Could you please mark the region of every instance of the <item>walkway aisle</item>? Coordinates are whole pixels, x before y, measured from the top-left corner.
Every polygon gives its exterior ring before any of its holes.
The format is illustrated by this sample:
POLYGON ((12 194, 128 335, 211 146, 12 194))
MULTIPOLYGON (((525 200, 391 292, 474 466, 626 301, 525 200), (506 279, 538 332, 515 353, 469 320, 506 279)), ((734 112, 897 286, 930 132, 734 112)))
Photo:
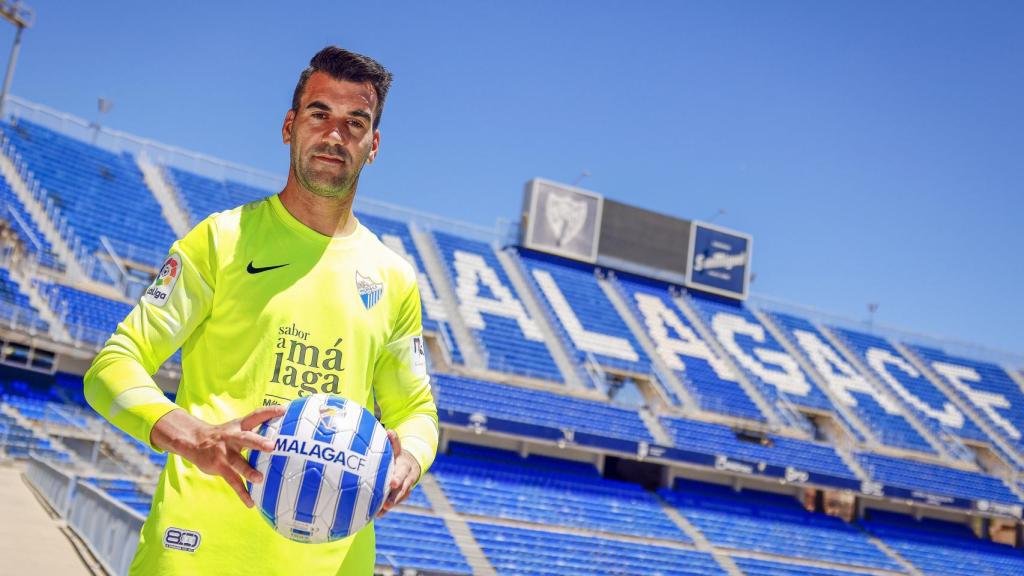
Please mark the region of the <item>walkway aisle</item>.
POLYGON ((0 576, 89 575, 90 573, 61 529, 62 522, 51 518, 22 479, 22 466, 0 463, 0 576))

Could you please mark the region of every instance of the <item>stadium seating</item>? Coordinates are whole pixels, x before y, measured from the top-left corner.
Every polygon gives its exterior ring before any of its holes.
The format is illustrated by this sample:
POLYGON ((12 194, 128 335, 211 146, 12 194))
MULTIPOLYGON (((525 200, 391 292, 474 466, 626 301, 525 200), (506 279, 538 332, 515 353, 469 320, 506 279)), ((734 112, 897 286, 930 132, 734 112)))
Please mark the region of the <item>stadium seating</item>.
POLYGON ((788 314, 769 312, 769 316, 780 328, 796 349, 801 351, 830 388, 833 395, 853 410, 883 444, 928 453, 936 453, 931 446, 906 419, 902 408, 868 379, 858 372, 813 324, 805 319, 788 314))
POLYGON ((808 512, 792 497, 750 491, 735 493, 728 487, 678 480, 676 490, 660 489, 659 494, 668 502, 673 505, 715 545, 720 547, 756 551, 784 556, 889 570, 902 571, 898 564, 870 542, 864 533, 834 517, 808 512))
POLYGON ((1018 504, 1019 500, 1001 480, 983 473, 967 471, 931 464, 867 453, 857 453, 863 468, 877 481, 886 486, 892 486, 925 493, 957 497, 975 500, 988 500, 1005 503, 1018 504))
POLYGON ((11 228, 17 235, 23 247, 29 252, 38 255, 40 263, 51 268, 62 270, 62 266, 53 252, 52 245, 39 229, 37 224, 16 194, 13 191, 5 177, 0 177, 0 204, 6 205, 0 213, 0 219, 6 220, 11 228))
POLYGON ((38 311, 31 304, 27 295, 22 292, 20 286, 10 275, 6 269, 0 267, 0 316, 3 320, 28 329, 44 332, 50 330, 47 322, 38 317, 38 311))
POLYGON ((721 455, 749 462, 764 462, 771 465, 795 468, 799 470, 853 480, 857 480, 856 476, 845 464, 832 446, 822 443, 806 441, 774 435, 766 435, 771 445, 764 445, 739 439, 734 431, 728 426, 679 418, 662 417, 661 421, 665 429, 672 435, 675 446, 683 449, 715 455, 721 455))
POLYGON ((422 258, 406 223, 374 215, 358 212, 357 217, 361 223, 378 236, 384 244, 388 246, 410 261, 416 271, 421 294, 421 300, 423 308, 422 321, 424 330, 437 332, 439 328, 439 321, 445 320, 445 311, 443 306, 436 296, 437 292, 426 273, 422 258))
POLYGON ((461 553, 442 519, 430 516, 393 511, 374 521, 377 549, 377 566, 390 566, 400 573, 407 569, 448 574, 471 574, 472 570, 461 553))
POLYGON ((485 458, 439 454, 431 470, 456 510, 461 513, 601 531, 688 542, 689 538, 674 525, 661 509, 656 499, 638 485, 602 479, 592 466, 588 475, 569 463, 568 471, 560 470, 552 461, 535 468, 534 462, 508 452, 503 457, 495 450, 485 458))
POLYGON ((102 490, 108 494, 144 516, 149 514, 152 501, 152 494, 145 492, 133 481, 122 479, 108 479, 89 477, 84 479, 85 482, 102 490))
POLYGON ((688 389, 697 400, 701 409, 753 420, 763 421, 765 417, 738 382, 732 368, 722 359, 717 356, 699 336, 690 322, 679 310, 670 295, 668 285, 621 273, 614 282, 619 285, 632 312, 640 325, 646 327, 648 335, 665 364, 688 389))
POLYGON ((990 427, 1018 446, 1018 453, 1024 451, 1024 392, 1003 369, 995 364, 952 355, 938 349, 921 346, 909 346, 916 355, 967 403, 974 406, 981 417, 985 418, 990 427))
MULTIPOLYGON (((160 207, 144 182, 142 174, 132 157, 127 154, 116 154, 26 120, 19 120, 15 123, 3 124, 3 130, 38 181, 61 209, 84 246, 92 253, 103 252, 100 239, 104 236, 138 250, 140 254, 157 255, 158 260, 176 237, 163 217, 160 207)), ((159 261, 144 261, 148 265, 158 265, 159 261)))
POLYGON ((775 406, 780 392, 795 404, 828 411, 832 410, 829 400, 775 338, 743 304, 708 295, 692 292, 687 294, 687 300, 700 316, 728 353, 732 355, 737 364, 751 382, 756 386, 769 403, 775 406))
POLYGON ((831 329, 861 361, 873 371, 878 381, 887 384, 895 395, 912 408, 921 420, 933 430, 948 430, 962 438, 987 442, 988 438, 972 419, 964 414, 942 391, 937 388, 910 363, 895 347, 882 337, 842 328, 831 329))
MULTIPOLYGON (((31 430, 17 424, 14 418, 6 414, 0 413, 0 451, 5 452, 7 456, 14 458, 26 458, 32 455, 61 462, 66 462, 70 460, 69 455, 52 447, 49 440, 38 436, 31 430)), ((6 403, 6 398, 0 398, 0 403, 6 403)))
POLYGON ((978 538, 966 526, 937 520, 916 521, 912 518, 886 512, 870 511, 870 518, 859 523, 925 574, 939 576, 1004 576, 1024 574, 1024 551, 978 538))
POLYGON ((796 564, 791 562, 784 562, 767 560, 755 558, 733 557, 734 562, 746 576, 852 576, 863 575, 863 572, 853 572, 846 570, 796 564))
POLYGON ((709 554, 685 548, 668 547, 663 545, 632 542, 499 525, 481 522, 471 522, 470 526, 475 538, 498 573, 525 576, 605 576, 611 574, 679 576, 711 576, 725 573, 709 554))
POLYGON ((653 443, 653 438, 636 411, 617 407, 607 403, 576 398, 553 393, 482 381, 453 375, 437 374, 434 380, 440 391, 438 396, 439 410, 444 420, 446 411, 455 411, 470 414, 479 412, 491 417, 558 429, 564 428, 597 435, 653 443))
POLYGON ((559 382, 563 379, 536 323, 541 319, 531 318, 491 246, 485 243, 442 232, 434 232, 433 236, 454 290, 462 319, 474 336, 478 347, 484 356, 489 369, 559 382))
POLYGON ((52 303, 56 303, 59 308, 55 312, 66 312, 63 322, 73 337, 95 344, 101 344, 106 341, 120 323, 131 310, 133 306, 120 301, 115 301, 65 285, 39 281, 35 281, 40 290, 52 303))
POLYGON ((590 353, 601 366, 646 375, 650 373, 649 360, 623 320, 599 285, 592 266, 547 256, 536 252, 523 251, 520 256, 532 286, 546 306, 569 350, 573 352, 577 363, 583 365, 590 353))
MULTIPOLYGON (((607 479, 592 464, 446 441, 447 454, 440 454, 428 474, 464 521, 499 575, 724 574, 720 566, 671 520, 670 506, 749 576, 824 576, 907 573, 904 568, 869 539, 876 536, 926 575, 1024 575, 1024 553, 976 537, 965 525, 925 521, 874 511, 853 524, 805 509, 794 497, 683 480, 652 493, 639 484, 609 478, 635 474, 654 485, 664 472, 653 458, 625 463, 638 442, 663 444, 643 420, 654 414, 674 448, 811 473, 811 483, 854 489, 861 481, 831 444, 771 433, 758 442, 730 426, 682 416, 677 386, 660 380, 630 325, 645 331, 657 354, 701 410, 763 424, 777 415, 762 413, 746 381, 787 420, 790 403, 846 421, 831 399, 839 398, 885 445, 931 453, 932 447, 905 416, 913 413, 936 437, 949 432, 967 441, 990 443, 979 422, 1014 441, 1024 456, 1024 391, 1001 366, 912 345, 909 359, 884 337, 838 328, 823 330, 799 316, 768 312, 768 327, 747 306, 624 273, 609 274, 590 266, 526 250, 507 249, 546 316, 532 319, 492 243, 439 230, 420 236, 413 223, 382 216, 380 211, 357 214, 361 222, 414 265, 422 291, 424 328, 446 341, 457 374, 433 373, 440 418, 450 431, 476 428, 484 444, 491 434, 560 445, 577 454, 609 446, 607 479), (549 321, 577 368, 593 362, 609 371, 629 373, 661 388, 670 404, 644 411, 596 400, 515 378, 523 375, 557 384, 565 379, 536 323, 549 321), (456 306, 489 370, 506 373, 501 384, 465 376, 464 360, 423 259, 414 240, 432 239, 442 269, 456 293, 456 306), (794 349, 829 382, 816 383, 785 348, 794 349), (919 359, 942 379, 942 387, 918 373, 912 360, 919 359), (983 420, 961 413, 954 399, 973 404, 983 420), (622 319, 606 287, 627 305, 622 319), (687 306, 697 312, 697 326, 683 313, 687 306), (833 346, 828 333, 836 334, 843 346, 833 346), (714 334, 716 342, 705 342, 700 333, 714 334), (814 474, 839 480, 817 482, 814 474), (716 355, 718 342, 729 358, 716 355)), ((163 254, 174 237, 131 154, 115 153, 21 119, 0 126, 30 170, 62 210, 86 247, 96 253, 103 235, 137 255, 163 254)), ((81 455, 86 439, 57 441, 61 427, 94 428, 101 420, 84 403, 81 376, 62 373, 10 379, 0 372, 0 451, 16 458, 41 457, 87 469, 90 463, 54 447, 61 444, 81 455)), ((444 502, 418 485, 401 507, 376 521, 378 566, 423 574, 469 574, 474 572, 441 514, 444 502)), ((53 269, 32 281, 73 335, 90 345, 101 344, 132 307, 130 303, 105 299, 55 274, 62 265, 9 183, 0 179, 1 215, 26 248, 53 269)), ((956 499, 951 509, 974 505, 971 514, 984 514, 980 501, 1013 505, 1023 504, 1004 481, 975 467, 968 470, 871 453, 861 444, 851 449, 861 468, 893 498, 956 499)), ((269 191, 167 165, 162 168, 193 225, 210 214, 267 196, 269 191)), ((14 330, 49 329, 9 271, 0 268, 0 318, 24 320, 14 330)), ((135 479, 104 478, 99 465, 86 481, 145 515, 152 497, 135 479)), ((103 441, 125 459, 123 440, 158 467, 168 458, 103 422, 103 441)))
POLYGON ((229 180, 216 180, 195 174, 175 167, 167 166, 164 170, 165 179, 176 189, 193 226, 213 213, 231 209, 267 196, 271 192, 229 180))

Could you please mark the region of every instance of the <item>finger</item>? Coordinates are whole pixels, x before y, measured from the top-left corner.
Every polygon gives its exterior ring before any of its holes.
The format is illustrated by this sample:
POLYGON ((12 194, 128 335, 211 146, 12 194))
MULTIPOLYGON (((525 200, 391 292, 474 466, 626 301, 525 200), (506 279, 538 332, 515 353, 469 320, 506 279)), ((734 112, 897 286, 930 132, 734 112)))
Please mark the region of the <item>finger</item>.
POLYGON ((220 475, 236 493, 245 505, 250 508, 254 507, 254 502, 242 482, 241 477, 230 468, 225 465, 220 475))
POLYGON ((397 433, 393 430, 387 430, 388 439, 391 442, 394 454, 393 455, 395 459, 401 454, 402 450, 401 445, 401 441, 397 433))
POLYGON ((264 422, 276 417, 283 416, 286 410, 284 406, 279 405, 264 407, 256 410, 241 419, 241 428, 244 430, 251 430, 264 422))
POLYGON ((409 497, 411 491, 414 485, 414 481, 410 474, 402 484, 401 488, 393 499, 393 505, 397 505, 400 504, 409 497))
POLYGON ((236 473, 251 482, 255 483, 259 483, 263 481, 263 474, 253 468, 238 453, 230 453, 228 456, 228 461, 231 469, 236 473))
POLYGON ((275 445, 274 441, 255 432, 249 431, 242 431, 232 436, 232 447, 237 450, 245 448, 267 452, 271 452, 275 449, 275 445))

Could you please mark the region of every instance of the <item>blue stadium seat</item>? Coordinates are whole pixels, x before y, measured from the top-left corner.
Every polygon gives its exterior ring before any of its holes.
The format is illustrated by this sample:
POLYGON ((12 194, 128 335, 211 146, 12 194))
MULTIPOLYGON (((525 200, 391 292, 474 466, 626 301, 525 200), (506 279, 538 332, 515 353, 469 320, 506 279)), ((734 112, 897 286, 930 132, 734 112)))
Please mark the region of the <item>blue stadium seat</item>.
POLYGON ((95 294, 64 285, 37 280, 36 283, 42 293, 66 312, 64 323, 72 337, 94 344, 101 344, 105 342, 128 313, 132 310, 133 306, 123 302, 111 300, 95 294))
POLYGON ((963 439, 992 443, 971 417, 962 412, 950 398, 934 385, 885 338, 847 329, 834 327, 830 328, 845 344, 875 375, 879 382, 885 383, 895 395, 903 400, 929 429, 938 434, 948 431, 963 439))
POLYGON ((450 410, 470 414, 479 412, 491 417, 560 429, 565 428, 597 435, 653 443, 654 439, 636 411, 617 407, 607 403, 583 399, 508 385, 492 383, 453 375, 437 374, 433 380, 440 390, 438 401, 442 420, 445 412, 450 410))
POLYGON ((712 544, 720 547, 755 551, 797 558, 897 571, 903 570, 881 550, 871 543, 863 532, 835 517, 808 512, 792 497, 752 491, 734 492, 729 487, 705 484, 692 481, 678 481, 676 490, 662 489, 658 493, 699 529, 712 544))
MULTIPOLYGON (((20 118, 16 123, 2 125, 3 130, 36 178, 61 209, 84 246, 92 253, 104 253, 99 239, 103 236, 137 250, 148 259, 158 260, 176 237, 163 217, 161 208, 145 184, 142 174, 133 157, 126 153, 119 155, 20 118)), ((140 263, 154 266, 159 265, 158 261, 140 263)))
POLYGON ((853 572, 846 570, 796 564, 791 562, 783 562, 753 558, 737 557, 733 556, 735 563, 746 576, 862 576, 864 572, 853 572))
POLYGON ((167 181, 177 190, 187 212, 191 225, 197 224, 211 214, 231 209, 268 196, 272 192, 230 180, 216 180, 171 166, 165 166, 164 173, 167 181))
POLYGON ((869 453, 858 453, 857 456, 863 467, 876 481, 886 485, 932 494, 951 496, 975 500, 987 500, 1004 503, 1019 504, 1019 500, 1000 479, 980 472, 974 472, 869 453))
POLYGON ((38 255, 42 265, 58 270, 63 271, 64 267, 53 252, 52 245, 39 229, 38 225, 29 213, 20 199, 14 192, 5 177, 0 177, 0 205, 0 219, 6 220, 11 228, 17 235, 22 245, 28 252, 38 255))
POLYGON ((771 441, 771 445, 763 445, 739 439, 729 426, 679 418, 661 417, 664 428, 672 435, 674 445, 679 448, 714 455, 721 455, 749 462, 759 462, 784 467, 790 466, 799 470, 853 480, 857 480, 856 476, 845 464, 832 446, 824 443, 806 441, 774 435, 765 436, 771 441))
POLYGON ((448 341, 457 348, 452 354, 461 358, 449 327, 446 322, 445 308, 437 297, 437 291, 426 272, 422 257, 414 241, 408 225, 403 222, 357 211, 357 217, 363 225, 376 234, 382 242, 409 260, 417 272, 423 310, 422 319, 424 331, 439 332, 443 328, 447 333, 448 341))
POLYGON ((640 325, 647 328, 649 336, 665 363, 698 401, 700 409, 764 422, 765 417, 757 406, 738 382, 733 369, 722 359, 718 357, 700 337, 690 322, 672 300, 669 290, 669 285, 630 275, 620 274, 615 281, 621 288, 627 302, 640 325))
POLYGON ((939 576, 1024 576, 1024 551, 978 538, 964 525, 934 520, 917 521, 911 517, 871 510, 869 519, 860 521, 861 525, 925 574, 939 576))
POLYGON ((530 317, 519 295, 512 285, 502 265, 491 246, 486 243, 441 232, 433 232, 434 238, 454 290, 462 319, 474 336, 478 347, 486 359, 489 369, 562 383, 563 379, 536 323, 543 320, 530 317))
POLYGON ((442 519, 430 516, 393 511, 374 521, 374 528, 376 536, 377 556, 376 564, 390 566, 400 573, 405 569, 418 570, 427 573, 460 574, 471 574, 472 571, 442 519))
POLYGON ((22 291, 20 286, 10 275, 9 270, 0 267, 0 319, 25 329, 43 332, 49 331, 49 324, 40 318, 37 310, 31 304, 27 295, 22 291))
POLYGON ((805 319, 788 314, 769 312, 769 315, 796 349, 802 351, 811 364, 826 381, 825 385, 831 387, 833 395, 855 412, 859 419, 869 427, 881 443, 891 446, 933 454, 935 450, 906 419, 904 409, 881 390, 876 387, 872 380, 859 373, 812 323, 805 319))
POLYGON ((962 400, 975 407, 977 411, 995 431, 1002 434, 1018 447, 1018 453, 1024 454, 1024 390, 1014 382, 1003 368, 993 363, 975 360, 949 354, 941 350, 927 347, 910 345, 910 349, 956 393, 962 400))
POLYGON ((598 283, 593 266, 524 250, 520 256, 526 270, 529 281, 555 321, 556 327, 578 364, 583 365, 590 353, 603 367, 646 375, 650 374, 651 369, 645 353, 598 283))
POLYGON ((638 536, 686 542, 691 540, 663 513, 657 500, 638 485, 603 479, 592 466, 590 474, 581 474, 577 463, 567 463, 568 472, 559 471, 551 461, 536 467, 534 462, 509 452, 503 460, 492 454, 487 458, 438 455, 431 471, 456 510, 461 513, 638 536))
POLYGON ((498 573, 522 576, 602 576, 612 574, 678 576, 713 576, 726 574, 709 554, 689 549, 669 547, 651 543, 641 543, 520 528, 480 522, 470 522, 473 535, 498 573))

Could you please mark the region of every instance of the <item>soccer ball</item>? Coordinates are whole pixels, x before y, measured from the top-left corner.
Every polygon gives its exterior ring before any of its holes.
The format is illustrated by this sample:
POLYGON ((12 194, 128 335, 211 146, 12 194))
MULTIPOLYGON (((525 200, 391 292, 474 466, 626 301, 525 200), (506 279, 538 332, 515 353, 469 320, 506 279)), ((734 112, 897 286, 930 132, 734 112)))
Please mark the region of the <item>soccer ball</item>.
POLYGON ((288 404, 285 415, 262 424, 259 434, 275 440, 275 449, 269 453, 253 450, 248 457, 249 464, 264 475, 264 483, 248 483, 248 491, 264 517, 277 532, 293 540, 311 543, 320 543, 338 540, 353 534, 373 519, 382 507, 388 494, 393 470, 393 451, 385 430, 372 413, 355 402, 334 395, 316 394, 294 400, 288 404))

